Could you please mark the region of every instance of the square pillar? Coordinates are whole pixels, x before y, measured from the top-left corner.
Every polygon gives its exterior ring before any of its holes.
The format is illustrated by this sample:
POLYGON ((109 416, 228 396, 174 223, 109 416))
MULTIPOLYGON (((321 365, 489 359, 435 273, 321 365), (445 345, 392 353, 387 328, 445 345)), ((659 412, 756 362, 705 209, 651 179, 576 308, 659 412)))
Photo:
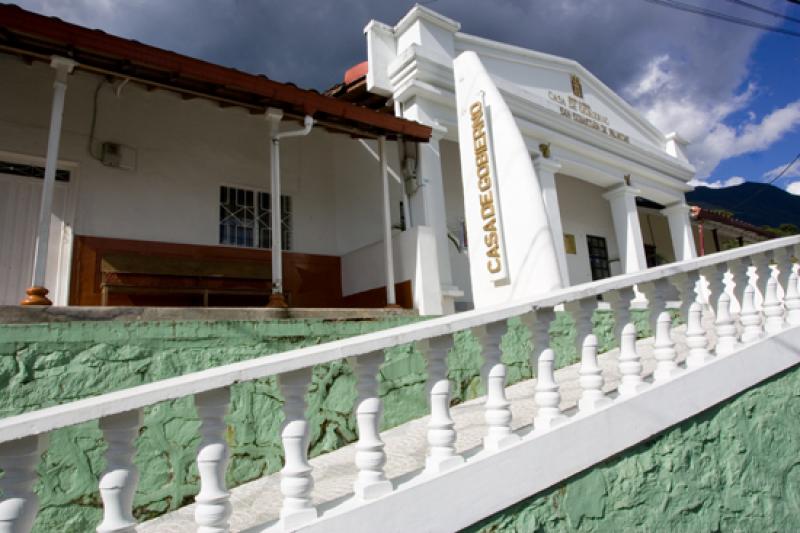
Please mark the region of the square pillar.
POLYGON ((693 259, 697 256, 689 217, 690 207, 682 201, 667 207, 661 211, 668 219, 669 228, 676 260, 679 261, 693 259))
POLYGON ((622 265, 625 273, 638 272, 646 269, 647 267, 642 235, 635 198, 641 191, 628 185, 624 184, 606 191, 603 195, 609 202, 622 265))
POLYGON ((565 287, 570 285, 560 210, 555 181, 555 174, 560 170, 562 165, 556 160, 539 156, 534 159, 534 166, 542 192, 545 208, 554 245, 556 251, 561 278, 565 287))

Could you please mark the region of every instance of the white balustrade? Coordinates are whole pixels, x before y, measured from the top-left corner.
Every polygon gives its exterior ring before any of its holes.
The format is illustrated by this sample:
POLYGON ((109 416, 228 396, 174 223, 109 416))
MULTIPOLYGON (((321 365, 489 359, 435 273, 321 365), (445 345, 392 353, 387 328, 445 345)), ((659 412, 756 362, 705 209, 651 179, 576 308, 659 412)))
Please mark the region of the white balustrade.
POLYGON ((379 427, 382 410, 382 401, 378 395, 377 373, 384 359, 384 351, 375 351, 353 360, 358 381, 357 387, 358 395, 356 411, 359 439, 357 443, 355 461, 359 472, 354 485, 354 491, 357 497, 363 500, 375 499, 390 493, 393 489, 392 483, 385 477, 384 468, 386 461, 384 445, 379 433, 379 427))
POLYGON ((229 449, 225 437, 227 426, 224 419, 230 402, 230 391, 228 387, 224 387, 195 395, 195 403, 201 423, 200 427, 201 441, 197 456, 197 464, 200 480, 200 490, 195 498, 196 504, 194 515, 198 533, 227 533, 229 529, 229 520, 232 510, 229 493, 225 483, 225 474, 229 458, 229 449))
POLYGON ((675 349, 675 345, 671 337, 672 322, 670 314, 664 311, 659 314, 657 320, 654 344, 654 356, 656 360, 656 366, 653 377, 655 381, 662 381, 670 379, 680 373, 676 360, 677 353, 675 349))
POLYGON ((705 364, 714 358, 708 350, 708 340, 706 331, 702 324, 702 305, 694 301, 689 308, 686 332, 686 341, 689 351, 686 361, 686 365, 688 369, 696 368, 705 364))
POLYGON ((579 381, 582 391, 578 404, 579 411, 584 412, 591 412, 607 405, 611 403, 611 399, 604 394, 603 389, 604 381, 600 366, 598 365, 597 354, 598 340, 594 334, 589 334, 584 339, 582 347, 582 351, 581 364, 579 372, 579 381))
POLYGON ((778 297, 778 282, 776 278, 770 275, 767 280, 762 307, 765 318, 765 330, 767 334, 777 333, 783 329, 785 324, 783 314, 783 305, 778 297))
POLYGON ((795 263, 793 265, 788 277, 785 292, 784 301, 784 305, 786 309, 786 320, 789 326, 793 326, 800 325, 800 291, 798 288, 798 275, 794 267, 795 263))
POLYGON ((0 480, 0 488, 3 498, 0 502, 0 533, 27 533, 32 529, 39 506, 38 496, 33 491, 33 486, 37 478, 36 468, 39 463, 42 451, 45 447, 48 439, 47 435, 32 435, 30 436, 0 444, 0 468, 5 473, 0 480))
MULTIPOLYGON (((666 301, 678 298, 686 321, 687 368, 692 369, 708 364, 738 364, 740 353, 717 362, 709 349, 709 331, 703 326, 703 308, 693 295, 701 272, 709 282, 716 305, 714 354, 723 357, 740 348, 736 321, 731 315, 731 295, 723 288, 736 282, 736 296, 741 295, 741 343, 751 343, 764 337, 764 327, 770 335, 800 323, 800 289, 797 264, 789 261, 792 255, 800 253, 800 239, 794 236, 557 291, 532 300, 438 318, 385 331, 208 370, 0 420, 0 491, 0 533, 30 532, 39 504, 33 489, 42 447, 50 431, 98 419, 107 444, 106 467, 99 484, 105 511, 98 532, 133 532, 137 526, 131 512, 138 476, 133 460, 144 407, 164 401, 193 395, 201 423, 197 463, 201 486, 196 498, 195 520, 199 533, 224 533, 230 530, 231 498, 224 481, 229 457, 225 423, 231 384, 276 376, 283 394, 285 419, 281 434, 285 456, 280 486, 283 499, 278 528, 291 531, 308 525, 319 516, 312 499, 314 483, 308 457, 309 432, 304 399, 313 366, 350 357, 358 379, 356 415, 359 439, 355 447, 356 479, 352 489, 362 506, 377 498, 392 498, 396 495, 384 469, 387 459, 379 429, 382 411, 377 378, 386 348, 416 342, 427 359, 429 373, 427 387, 431 414, 427 429, 426 480, 466 463, 456 452, 456 432, 450 409, 450 383, 447 376, 447 358, 456 331, 474 330, 486 359, 482 374, 486 384, 484 449, 493 453, 479 456, 490 461, 497 451, 521 440, 511 429, 511 406, 506 394, 506 370, 499 346, 509 318, 518 317, 532 329, 537 380, 534 397, 536 412, 531 439, 570 419, 560 410, 561 396, 554 369, 555 355, 550 346, 549 328, 555 317, 554 307, 561 304, 573 315, 582 341, 578 406, 583 422, 591 411, 623 404, 603 394, 604 379, 597 359, 598 339, 591 332, 591 317, 600 295, 615 311, 615 331, 620 336, 618 395, 623 401, 647 389, 629 310, 636 284, 647 294, 655 327, 654 352, 656 363, 653 380, 681 379, 666 301), (757 275, 763 283, 763 317, 756 300, 759 284, 745 281, 757 275), (787 285, 782 302, 780 296, 781 280, 787 285)), ((669 391, 670 383, 652 391, 669 391)), ((523 447, 531 442, 527 439, 517 445, 523 447)))
POLYGON ((535 389, 534 401, 537 407, 537 411, 534 421, 534 430, 544 430, 549 429, 565 421, 566 417, 562 414, 559 406, 561 399, 558 385, 555 379, 554 370, 555 354, 552 349, 548 348, 541 352, 538 360, 537 373, 537 383, 535 389))
POLYGON ((278 381, 284 398, 283 410, 285 415, 282 437, 285 459, 284 467, 281 471, 281 492, 283 496, 283 503, 280 513, 282 527, 286 530, 295 529, 317 518, 317 510, 313 505, 311 495, 314 485, 311 467, 308 462, 307 453, 309 441, 308 423, 304 415, 306 405, 304 397, 311 377, 311 368, 304 368, 279 375, 278 381))
POLYGON ((715 349, 715 353, 718 357, 730 354, 737 348, 738 344, 736 336, 737 332, 736 326, 730 312, 730 297, 726 292, 722 292, 719 297, 716 314, 715 328, 717 339, 715 349))
POLYGON ((134 442, 142 423, 142 411, 138 409, 101 418, 99 425, 108 446, 106 453, 106 469, 100 480, 99 487, 104 509, 103 520, 97 528, 97 533, 135 533, 136 521, 132 514, 132 506, 139 475, 133 461, 135 450, 134 442))
POLYGON ((619 395, 622 397, 631 396, 640 392, 647 386, 642 377, 642 367, 636 345, 636 330, 633 323, 628 323, 623 328, 620 340, 619 365, 619 369, 621 376, 620 384, 618 388, 619 395))
POLYGON ((473 330, 473 334, 477 337, 481 346, 485 361, 482 374, 486 385, 485 418, 487 425, 487 433, 483 440, 484 449, 491 451, 497 451, 519 440, 519 436, 512 431, 511 425, 512 415, 509 402, 506 397, 505 389, 506 383, 506 367, 501 361, 501 354, 500 342, 507 329, 507 321, 501 321, 488 324, 473 330))
POLYGON ((757 308, 755 302, 755 297, 756 289, 752 284, 748 284, 745 288, 742 298, 742 305, 740 313, 740 320, 742 327, 741 342, 749 343, 757 340, 764 336, 761 313, 757 308))
POLYGON ((463 464, 464 459, 454 451, 457 436, 450 413, 450 383, 447 377, 447 354, 454 344, 451 334, 432 338, 419 344, 420 350, 425 354, 428 361, 428 380, 427 385, 431 414, 428 425, 427 438, 429 446, 426 462, 426 473, 441 473, 463 464))

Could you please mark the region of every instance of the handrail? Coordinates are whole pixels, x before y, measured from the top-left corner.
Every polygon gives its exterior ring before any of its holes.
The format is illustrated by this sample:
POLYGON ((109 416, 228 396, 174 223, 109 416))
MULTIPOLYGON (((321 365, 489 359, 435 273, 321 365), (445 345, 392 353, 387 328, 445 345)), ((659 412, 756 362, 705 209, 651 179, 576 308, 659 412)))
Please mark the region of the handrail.
POLYGON ((789 246, 800 247, 800 235, 763 242, 698 258, 652 268, 647 270, 565 288, 528 301, 518 301, 437 318, 310 347, 301 348, 196 372, 68 403, 0 419, 0 443, 7 442, 152 405, 157 403, 226 387, 236 383, 263 378, 326 363, 348 357, 364 355, 395 346, 437 337, 519 316, 540 309, 551 308, 557 305, 692 271, 789 246))

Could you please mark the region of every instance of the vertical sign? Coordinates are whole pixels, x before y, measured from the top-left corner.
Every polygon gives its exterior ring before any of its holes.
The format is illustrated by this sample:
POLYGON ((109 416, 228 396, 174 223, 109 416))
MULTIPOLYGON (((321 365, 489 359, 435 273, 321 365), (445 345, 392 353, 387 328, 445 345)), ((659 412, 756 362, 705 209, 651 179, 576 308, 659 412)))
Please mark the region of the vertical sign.
POLYGON ((490 112, 485 103, 483 91, 469 107, 475 163, 475 175, 482 225, 481 246, 485 254, 485 267, 492 282, 496 285, 507 283, 509 279, 506 257, 498 190, 498 185, 491 132, 491 123, 490 112))

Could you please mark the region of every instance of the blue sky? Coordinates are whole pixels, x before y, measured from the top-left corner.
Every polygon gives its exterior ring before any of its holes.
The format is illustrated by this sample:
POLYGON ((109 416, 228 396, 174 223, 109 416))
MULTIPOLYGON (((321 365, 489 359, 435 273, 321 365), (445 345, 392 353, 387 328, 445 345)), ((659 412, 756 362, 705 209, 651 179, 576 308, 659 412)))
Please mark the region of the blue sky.
MULTIPOLYGON (((426 6, 460 22, 464 32, 577 60, 615 90, 665 133, 676 131, 689 141, 688 156, 697 169, 696 183, 723 186, 747 180, 764 181, 774 170, 786 164, 800 151, 800 37, 777 34, 677 10, 641 0, 425 0, 426 6)), ((345 69, 367 58, 363 27, 372 19, 393 25, 414 5, 413 0, 18 0, 24 8, 125 37, 305 87, 324 89, 340 81, 345 69)), ((749 9, 731 0, 681 0, 686 3, 768 25, 778 24, 781 19, 749 9)), ((800 6, 784 0, 746 0, 761 7, 800 19, 800 6)), ((800 195, 800 162, 776 184, 800 195)), ((781 27, 800 33, 799 23, 784 22, 781 27)))
MULTIPOLYGON (((748 112, 755 113, 756 117, 763 117, 776 109, 783 108, 800 98, 800 38, 768 33, 760 39, 751 57, 748 81, 756 84, 758 88, 752 102, 743 110, 734 114, 726 121, 732 126, 748 120, 748 112)), ((795 126, 767 149, 754 152, 722 161, 709 177, 709 181, 721 183, 736 177, 741 177, 749 181, 768 181, 773 175, 764 175, 774 169, 781 169, 793 159, 800 151, 800 127, 795 126)), ((791 187, 792 182, 800 185, 800 166, 796 165, 774 184, 800 194, 798 185, 791 187)), ((800 24, 787 24, 782 27, 800 32, 800 24)), ((800 17, 800 5, 791 10, 793 15, 800 17)))

